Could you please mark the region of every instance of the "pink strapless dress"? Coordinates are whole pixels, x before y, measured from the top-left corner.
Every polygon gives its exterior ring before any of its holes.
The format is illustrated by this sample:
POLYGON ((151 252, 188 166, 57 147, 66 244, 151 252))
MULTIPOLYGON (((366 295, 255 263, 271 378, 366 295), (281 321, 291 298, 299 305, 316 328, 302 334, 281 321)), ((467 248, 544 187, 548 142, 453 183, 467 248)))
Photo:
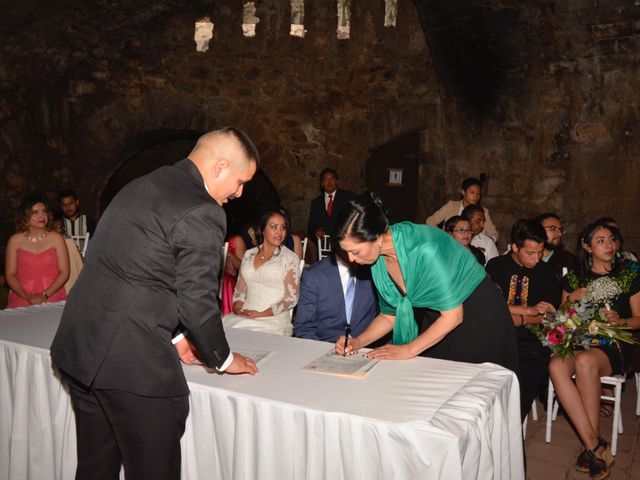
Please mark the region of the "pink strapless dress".
MULTIPOLYGON (((234 275, 227 270, 233 270, 233 266, 227 265, 228 269, 223 272, 222 285, 222 294, 221 292, 222 300, 221 311, 223 316, 233 312, 233 295, 237 280, 237 271, 234 275)), ((228 253, 236 254, 236 248, 235 235, 228 238, 229 246, 228 253)))
MULTIPOLYGON (((18 249, 17 254, 17 278, 26 293, 30 295, 42 293, 47 288, 51 285, 58 274, 58 268, 56 252, 55 248, 51 247, 45 251, 35 254, 22 249, 18 249)), ((7 308, 14 308, 18 307, 31 306, 31 304, 17 295, 12 291, 10 291, 7 303, 7 308)), ((63 287, 48 298, 50 303, 67 299, 67 295, 63 287)))

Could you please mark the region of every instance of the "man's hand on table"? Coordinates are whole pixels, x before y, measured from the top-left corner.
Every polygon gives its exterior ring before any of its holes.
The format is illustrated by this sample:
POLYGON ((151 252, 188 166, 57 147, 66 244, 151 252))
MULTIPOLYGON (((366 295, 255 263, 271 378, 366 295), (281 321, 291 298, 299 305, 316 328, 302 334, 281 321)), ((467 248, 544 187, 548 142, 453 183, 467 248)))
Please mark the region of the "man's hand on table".
POLYGON ((257 367, 254 361, 250 358, 242 355, 236 352, 233 352, 234 359, 232 363, 226 368, 225 372, 231 374, 240 374, 247 373, 251 375, 255 375, 258 371, 257 367))

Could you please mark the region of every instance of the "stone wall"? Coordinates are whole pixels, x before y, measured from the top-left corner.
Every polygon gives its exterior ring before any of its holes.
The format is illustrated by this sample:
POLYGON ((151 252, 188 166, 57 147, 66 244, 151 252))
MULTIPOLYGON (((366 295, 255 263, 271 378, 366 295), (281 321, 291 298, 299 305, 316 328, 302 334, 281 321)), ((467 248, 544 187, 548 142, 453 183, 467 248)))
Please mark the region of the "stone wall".
POLYGON ((254 138, 263 157, 263 170, 291 212, 297 230, 303 230, 309 201, 318 191, 318 172, 328 164, 340 170, 342 186, 355 190, 365 188, 363 172, 370 152, 396 137, 418 130, 422 138, 419 220, 456 194, 462 178, 484 172, 489 177, 484 199, 505 240, 513 220, 551 209, 562 215, 569 229, 567 241, 572 248, 578 230, 587 222, 605 214, 618 218, 630 249, 640 250, 640 229, 637 224, 640 173, 638 119, 640 8, 638 2, 618 0, 563 0, 553 1, 481 0, 473 1, 399 0, 397 28, 383 28, 384 0, 353 1, 351 39, 336 39, 336 0, 306 0, 305 38, 291 37, 289 0, 257 1, 256 37, 247 38, 242 35, 242 2, 234 0, 103 2, 61 1, 51 5, 25 0, 6 10, 1 24, 0 67, 0 167, 2 173, 0 244, 12 230, 11 214, 24 194, 36 191, 52 196, 61 186, 74 185, 90 213, 99 215, 101 194, 116 170, 152 139, 177 131, 189 137, 229 123, 243 128, 254 138), (208 15, 216 27, 207 52, 195 52, 194 22, 208 15))
MULTIPOLYGON (((360 191, 364 186, 364 166, 370 151, 390 139, 435 123, 423 113, 439 110, 439 90, 415 7, 409 0, 399 1, 398 28, 384 28, 384 1, 353 4, 350 40, 336 40, 335 1, 306 1, 305 38, 291 37, 289 1, 277 0, 258 2, 256 37, 243 37, 241 1, 227 0, 193 6, 193 2, 147 2, 146 7, 105 7, 104 11, 48 7, 39 19, 28 18, 31 27, 16 33, 4 48, 0 80, 3 85, 0 124, 0 158, 5 186, 0 204, 3 211, 12 211, 26 191, 41 191, 51 196, 63 185, 74 185, 91 214, 99 214, 101 193, 114 171, 143 146, 146 139, 164 132, 203 132, 229 123, 246 130, 255 141, 263 159, 262 168, 275 187, 283 204, 291 211, 296 230, 305 230, 309 200, 318 193, 318 172, 328 164, 339 170, 342 187, 360 191), (208 15, 216 27, 207 52, 196 52, 193 22, 208 15)), ((11 232, 5 217, 3 228, 5 235, 11 232)))
POLYGON ((461 179, 470 174, 488 173, 489 179, 483 203, 489 207, 505 241, 511 224, 518 218, 548 211, 558 211, 568 228, 566 243, 573 250, 578 232, 588 223, 602 216, 613 216, 619 221, 628 248, 640 251, 640 230, 636 220, 640 207, 640 132, 637 125, 640 114, 640 78, 638 71, 640 56, 640 2, 577 0, 546 2, 488 1, 469 2, 417 2, 435 67, 443 84, 444 133, 446 141, 447 190, 449 198, 455 196, 461 179))

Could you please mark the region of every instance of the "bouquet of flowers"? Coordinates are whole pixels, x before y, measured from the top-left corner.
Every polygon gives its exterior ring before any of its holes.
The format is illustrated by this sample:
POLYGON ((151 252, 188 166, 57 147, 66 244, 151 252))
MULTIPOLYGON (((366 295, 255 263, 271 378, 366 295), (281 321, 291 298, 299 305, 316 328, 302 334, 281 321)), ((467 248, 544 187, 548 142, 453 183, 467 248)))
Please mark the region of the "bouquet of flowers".
POLYGON ((528 326, 530 330, 538 337, 542 344, 549 347, 554 355, 564 358, 573 355, 574 350, 587 350, 594 346, 601 346, 622 342, 632 344, 637 343, 627 327, 609 325, 604 314, 604 310, 610 310, 610 304, 621 292, 620 286, 616 280, 608 277, 602 277, 590 283, 582 300, 574 303, 567 302, 557 311, 545 314, 541 324, 528 326))

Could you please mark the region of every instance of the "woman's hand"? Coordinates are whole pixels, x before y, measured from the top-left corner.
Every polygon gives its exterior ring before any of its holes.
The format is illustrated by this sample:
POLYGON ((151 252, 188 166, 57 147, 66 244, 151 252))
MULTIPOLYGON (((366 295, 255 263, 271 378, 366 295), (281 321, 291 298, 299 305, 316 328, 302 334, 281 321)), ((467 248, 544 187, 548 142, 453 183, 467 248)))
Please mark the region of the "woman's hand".
POLYGON ((575 290, 569 294, 567 298, 570 302, 574 302, 582 300, 582 299, 586 293, 586 287, 584 287, 575 290))
POLYGON ((413 350, 410 343, 403 345, 393 345, 389 344, 371 351, 366 354, 366 357, 374 359, 393 360, 413 359, 416 355, 413 350))
POLYGON ((345 349, 345 335, 340 336, 335 345, 335 352, 340 355, 355 355, 362 346, 357 338, 352 338, 348 339, 348 343, 345 349))
POLYGON ((544 301, 540 301, 539 303, 531 307, 530 308, 530 313, 528 313, 528 316, 545 315, 543 314, 554 312, 556 308, 551 304, 544 301))
POLYGON ((38 294, 36 295, 29 295, 28 300, 32 305, 36 305, 44 303, 47 301, 43 294, 38 294))
POLYGON ((618 312, 614 310, 608 310, 604 309, 604 315, 606 319, 608 324, 612 326, 626 326, 627 322, 619 316, 618 312))
POLYGON ((268 316, 273 316, 269 313, 271 309, 269 309, 263 311, 259 311, 247 309, 248 310, 242 309, 237 312, 237 315, 244 316, 250 318, 256 318, 268 316))

